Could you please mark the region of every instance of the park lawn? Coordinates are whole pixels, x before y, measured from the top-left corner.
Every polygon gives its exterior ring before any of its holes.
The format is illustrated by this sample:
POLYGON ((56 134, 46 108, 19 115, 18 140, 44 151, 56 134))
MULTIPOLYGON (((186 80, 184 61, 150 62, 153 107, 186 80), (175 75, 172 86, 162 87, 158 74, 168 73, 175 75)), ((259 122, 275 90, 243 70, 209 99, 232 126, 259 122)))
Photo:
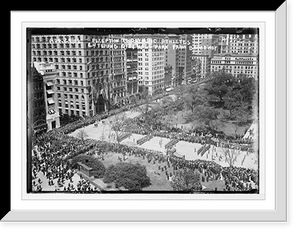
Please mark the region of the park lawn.
POLYGON ((239 126, 230 121, 223 121, 224 119, 224 114, 227 113, 228 115, 228 111, 222 109, 218 109, 219 113, 220 113, 217 120, 214 121, 218 127, 218 130, 223 132, 228 136, 242 135, 244 135, 246 131, 250 126, 252 124, 247 124, 239 126))
POLYGON ((171 118, 168 115, 162 116, 161 120, 163 124, 177 128, 188 130, 192 129, 196 126, 195 122, 187 122, 185 117, 190 113, 190 111, 184 110, 180 111, 177 111, 179 112, 173 114, 171 118))
POLYGON ((206 182, 202 182, 202 185, 206 187, 204 190, 209 191, 215 190, 216 187, 218 191, 223 191, 223 190, 225 187, 225 181, 221 180, 214 180, 212 181, 206 182))
MULTIPOLYGON (((160 163, 156 162, 154 165, 152 162, 148 163, 147 158, 143 159, 138 157, 126 155, 128 158, 125 162, 131 163, 134 164, 138 163, 145 166, 147 170, 147 173, 150 179, 151 185, 145 188, 143 188, 143 190, 148 191, 153 191, 172 190, 172 188, 170 182, 166 178, 165 172, 158 170, 158 166, 164 166, 167 164, 165 163, 160 163)), ((111 152, 105 155, 104 156, 104 160, 99 159, 104 165, 107 169, 110 165, 114 165, 120 162, 118 158, 119 157, 123 158, 123 155, 119 153, 115 153, 111 152)), ((167 170, 170 172, 171 168, 167 170)))
MULTIPOLYGON (((129 158, 125 162, 134 164, 138 163, 145 166, 147 170, 147 173, 150 178, 151 185, 142 189, 144 191, 172 191, 171 182, 166 179, 165 171, 162 171, 158 169, 159 164, 162 167, 167 166, 167 164, 163 162, 161 163, 156 162, 155 164, 152 162, 148 163, 147 158, 143 159, 138 157, 126 155, 129 158)), ((107 169, 110 165, 114 165, 120 162, 118 158, 119 157, 123 158, 123 154, 110 152, 104 155, 104 160, 99 159, 104 165, 107 169)), ((212 180, 214 181, 200 182, 206 187, 203 191, 214 191, 216 187, 218 191, 222 191, 225 187, 225 182, 222 180, 212 180)), ((166 171, 174 173, 172 167, 168 168, 168 166, 166 171)), ((201 178, 203 174, 200 174, 201 178)))
MULTIPOLYGON (((169 125, 182 129, 189 130, 202 126, 201 125, 200 121, 196 121, 188 122, 186 121, 185 117, 191 113, 191 111, 183 110, 173 114, 171 121, 167 115, 162 117, 162 122, 166 125, 169 121, 169 125)), ((243 135, 250 126, 250 124, 242 125, 243 126, 238 126, 230 122, 226 122, 221 120, 222 119, 218 119, 211 122, 215 124, 216 128, 217 126, 217 131, 221 131, 225 133, 228 136, 243 135)))
POLYGON ((213 122, 217 125, 218 128, 217 129, 218 131, 222 131, 224 133, 228 136, 235 136, 236 134, 239 135, 244 135, 246 131, 250 126, 250 124, 239 126, 238 126, 234 124, 229 122, 225 122, 221 120, 217 120, 213 122))

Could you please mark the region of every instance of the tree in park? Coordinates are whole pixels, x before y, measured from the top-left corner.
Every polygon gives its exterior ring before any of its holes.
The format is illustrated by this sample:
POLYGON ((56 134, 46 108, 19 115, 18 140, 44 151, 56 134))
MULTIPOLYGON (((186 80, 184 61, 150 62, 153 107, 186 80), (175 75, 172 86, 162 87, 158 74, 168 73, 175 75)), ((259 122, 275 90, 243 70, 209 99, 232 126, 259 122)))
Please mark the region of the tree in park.
POLYGON ((163 97, 161 100, 161 103, 163 107, 167 107, 169 105, 173 102, 173 99, 169 96, 165 96, 167 97, 163 97))
MULTIPOLYGON (((138 122, 136 124, 140 126, 142 129, 146 129, 147 131, 152 132, 153 128, 157 123, 157 120, 155 116, 157 112, 153 112, 153 108, 152 105, 153 101, 151 96, 147 93, 144 92, 143 95, 143 104, 136 107, 136 108, 141 114, 141 116, 140 120, 142 120, 142 123, 138 122)), ((162 107, 155 107, 156 111, 160 111, 158 110, 162 107)))
POLYGON ((214 120, 216 120, 219 114, 219 111, 212 108, 208 106, 200 105, 199 104, 191 115, 190 113, 189 119, 198 121, 198 122, 206 127, 210 127, 214 120))
POLYGON ((222 148, 222 150, 225 156, 225 163, 226 161, 229 165, 229 167, 233 167, 235 163, 237 160, 238 154, 239 156, 240 151, 234 148, 233 149, 227 148, 222 148))
POLYGON ((257 95, 258 87, 257 82, 254 78, 248 77, 242 74, 237 77, 227 73, 223 70, 221 71, 212 73, 210 81, 206 83, 204 89, 207 93, 207 98, 209 106, 216 108, 216 107, 220 108, 221 115, 218 117, 224 122, 229 122, 235 126, 235 134, 237 137, 237 132, 239 127, 244 125, 252 121, 254 116, 253 114, 258 112, 257 107, 257 95))
POLYGON ((237 137, 237 131, 239 126, 243 126, 248 123, 253 121, 254 115, 257 109, 257 85, 255 79, 242 76, 233 79, 231 87, 228 88, 228 92, 224 98, 224 115, 222 116, 225 121, 229 121, 235 125, 235 134, 237 137))
POLYGON ((227 94, 223 97, 224 102, 224 106, 223 108, 229 111, 229 118, 232 119, 236 116, 236 110, 241 111, 243 111, 244 114, 249 113, 250 116, 254 105, 257 98, 257 87, 256 82, 254 78, 249 78, 244 76, 240 76, 240 77, 232 79, 231 85, 228 89, 227 94))
POLYGON ((225 70, 220 71, 211 73, 211 80, 205 84, 204 89, 207 93, 208 100, 212 105, 216 104, 229 110, 233 109, 238 106, 252 106, 253 100, 257 99, 257 92, 258 84, 254 78, 248 77, 242 74, 237 77, 235 77, 231 74, 225 72, 225 70))
POLYGON ((177 95, 178 99, 179 99, 183 98, 186 93, 186 86, 182 85, 181 85, 177 87, 176 86, 175 93, 177 95))
POLYGON ((171 187, 172 185, 173 190, 177 191, 194 192, 200 191, 202 190, 201 177, 199 173, 195 173, 192 169, 187 169, 185 167, 183 171, 177 171, 175 174, 172 178, 171 187))
POLYGON ((188 87, 186 90, 186 92, 183 97, 185 106, 190 110, 193 112, 196 106, 200 105, 204 105, 205 101, 205 94, 201 91, 199 87, 195 85, 195 86, 188 87))
POLYGON ((117 188, 123 187, 131 191, 138 191, 143 190, 141 189, 150 185, 150 179, 147 175, 147 171, 145 166, 140 165, 139 163, 133 164, 131 163, 121 162, 114 165, 112 165, 107 168, 103 181, 106 183, 110 183, 114 182, 117 188))
POLYGON ((175 117, 176 111, 175 113, 172 109, 168 109, 166 114, 165 117, 165 124, 167 128, 172 128, 172 124, 174 120, 174 115, 175 117))
POLYGON ((241 101, 241 102, 245 103, 249 105, 252 105, 253 101, 257 101, 258 89, 258 84, 256 80, 254 78, 250 77, 246 77, 246 76, 242 74, 236 78, 235 89, 239 91, 237 92, 240 93, 241 101))
POLYGON ((116 136, 117 143, 120 144, 120 138, 121 134, 124 130, 125 126, 126 128, 127 120, 129 118, 127 118, 125 113, 122 112, 118 114, 113 115, 112 121, 111 119, 108 124, 109 124, 111 128, 114 132, 116 136))
POLYGON ((247 111, 244 107, 239 107, 235 109, 234 109, 232 113, 232 115, 234 119, 231 123, 235 125, 235 136, 238 137, 238 133, 237 132, 239 127, 246 126, 244 125, 248 124, 248 123, 253 121, 253 116, 252 112, 247 111))
POLYGON ((232 84, 234 77, 234 76, 222 70, 218 72, 214 72, 210 75, 212 76, 209 82, 207 82, 204 88, 204 89, 207 93, 207 98, 210 104, 214 105, 215 106, 221 106, 221 108, 224 104, 224 98, 228 92, 229 88, 232 84))
POLYGON ((80 129, 77 135, 77 137, 81 139, 81 140, 84 145, 84 141, 86 137, 87 139, 88 135, 85 131, 86 130, 81 129, 81 131, 80 129))

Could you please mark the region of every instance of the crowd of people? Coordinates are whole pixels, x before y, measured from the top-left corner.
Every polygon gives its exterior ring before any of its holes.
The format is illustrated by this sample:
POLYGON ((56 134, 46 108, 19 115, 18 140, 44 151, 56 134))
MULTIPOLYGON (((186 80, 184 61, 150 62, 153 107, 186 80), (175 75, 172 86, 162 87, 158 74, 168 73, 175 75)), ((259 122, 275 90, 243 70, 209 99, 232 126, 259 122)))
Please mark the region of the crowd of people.
POLYGON ((55 186, 55 191, 78 191, 78 189, 83 190, 98 190, 94 187, 90 186, 88 181, 82 179, 79 184, 74 185, 73 178, 77 170, 71 168, 71 165, 69 159, 79 154, 84 153, 93 147, 92 143, 87 141, 84 145, 79 139, 65 135, 58 131, 53 131, 41 135, 35 139, 35 146, 32 151, 32 156, 31 163, 32 167, 33 191, 41 191, 44 189, 41 187, 42 183, 41 175, 47 186, 55 186), (68 182, 67 186, 64 184, 68 182))
POLYGON ((132 133, 144 135, 148 135, 152 134, 154 136, 182 141, 193 143, 199 143, 203 145, 206 144, 213 145, 217 147, 232 148, 239 149, 243 151, 252 152, 254 151, 253 146, 253 141, 248 139, 239 138, 233 139, 222 138, 218 135, 214 135, 209 132, 201 132, 185 131, 185 132, 180 129, 173 128, 168 130, 163 130, 159 129, 157 130, 153 130, 145 126, 141 125, 138 117, 128 121, 128 125, 125 131, 131 131, 132 133))
MULTIPOLYGON (((93 155, 97 152, 97 155, 102 155, 110 152, 119 153, 125 156, 130 155, 144 159, 151 163, 160 165, 159 170, 169 179, 174 175, 176 171, 180 170, 186 167, 198 171, 203 174, 206 180, 214 180, 223 178, 225 182, 227 191, 236 190, 240 191, 249 189, 250 182, 254 182, 257 188, 257 181, 258 175, 257 171, 245 168, 229 167, 224 167, 212 161, 198 160, 188 160, 176 158, 171 156, 167 156, 162 152, 114 143, 110 143, 96 140, 87 140, 83 144, 79 139, 63 134, 58 131, 53 131, 45 134, 37 138, 38 146, 33 152, 32 163, 32 169, 33 179, 37 178, 38 172, 41 172, 47 179, 50 186, 55 179, 57 185, 67 191, 76 191, 81 190, 89 192, 95 190, 88 181, 76 186, 69 185, 63 187, 65 181, 71 181, 75 171, 71 167, 69 159, 76 155, 83 153, 93 155)), ((34 189, 41 190, 39 182, 35 180, 34 189)))
POLYGON ((130 103, 121 107, 117 107, 114 109, 109 110, 109 111, 94 115, 95 116, 89 117, 85 117, 75 121, 76 122, 69 123, 59 128, 59 132, 63 133, 64 134, 68 134, 78 129, 98 122, 110 116, 118 114, 118 113, 130 110, 140 110, 136 108, 146 103, 147 102, 154 100, 159 99, 166 95, 160 94, 156 96, 149 97, 148 100, 140 100, 136 102, 130 103))
POLYGON ((208 181, 219 180, 224 180, 225 184, 224 191, 247 191, 253 189, 258 189, 258 172, 254 170, 238 167, 224 167, 212 161, 207 161, 198 159, 191 161, 182 160, 175 158, 170 158, 170 160, 174 169, 177 170, 185 168, 191 169, 198 172, 202 174, 202 182, 208 181))
POLYGON ((176 171, 187 168, 201 172, 207 181, 212 180, 224 179, 225 183, 227 191, 242 191, 249 190, 250 184, 253 189, 258 187, 258 174, 257 170, 231 166, 229 167, 224 167, 220 165, 213 161, 204 160, 200 159, 194 160, 189 160, 172 157, 172 155, 168 156, 160 152, 141 148, 133 146, 122 145, 118 144, 95 141, 95 148, 88 152, 92 156, 96 151, 100 154, 106 154, 110 152, 119 153, 124 156, 129 155, 137 157, 142 159, 146 159, 149 163, 158 164, 160 170, 166 175, 168 179, 175 174, 176 171))
MULTIPOLYGON (((167 156, 162 152, 114 143, 110 143, 103 141, 87 139, 84 142, 77 138, 66 135, 72 132, 79 128, 89 125, 106 118, 117 113, 129 110, 134 107, 129 105, 113 111, 100 114, 73 122, 62 127, 48 132, 34 138, 33 140, 32 165, 33 189, 37 191, 42 191, 42 181, 38 175, 43 174, 49 186, 57 185, 63 191, 78 191, 93 192, 98 190, 87 180, 81 179, 77 185, 72 184, 72 179, 77 170, 71 168, 70 160, 75 156, 81 154, 87 154, 94 155, 96 151, 99 155, 104 154, 109 152, 120 153, 124 155, 132 155, 143 159, 147 159, 148 163, 158 164, 160 171, 167 175, 167 179, 171 179, 175 172, 184 168, 188 168, 199 171, 206 180, 224 179, 227 191, 237 190, 241 191, 253 188, 253 184, 258 188, 258 172, 254 170, 238 167, 224 167, 212 161, 198 160, 188 160, 167 156), (65 182, 70 182, 66 185, 65 186, 65 182)), ((238 146, 230 144, 224 140, 219 138, 220 141, 213 141, 211 137, 207 139, 207 133, 200 133, 168 132, 159 130, 149 133, 149 129, 142 128, 142 125, 136 125, 136 129, 131 128, 131 132, 139 134, 150 134, 156 136, 163 137, 178 141, 180 140, 205 144, 215 145, 224 144, 224 147, 234 147, 238 146)), ((233 143, 239 143, 238 147, 242 149, 243 146, 247 146, 247 151, 251 151, 252 142, 248 142, 244 140, 238 139, 233 143)), ((220 136, 211 136, 217 139, 220 136)))

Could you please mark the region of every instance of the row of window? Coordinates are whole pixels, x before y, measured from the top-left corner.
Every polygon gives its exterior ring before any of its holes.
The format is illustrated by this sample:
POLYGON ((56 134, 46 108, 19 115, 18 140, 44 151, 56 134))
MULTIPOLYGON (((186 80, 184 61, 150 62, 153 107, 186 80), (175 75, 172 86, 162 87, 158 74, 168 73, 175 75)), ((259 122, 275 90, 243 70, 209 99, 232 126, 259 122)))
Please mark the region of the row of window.
MULTIPOLYGON (((37 43, 38 44, 33 43, 32 45, 32 49, 85 49, 87 57, 89 55, 93 56, 94 55, 111 55, 111 54, 108 50, 108 48, 103 48, 98 50, 93 48, 89 46, 89 43, 84 44, 78 43, 69 43, 71 44, 65 43, 56 44, 50 43, 45 43, 41 44, 37 43), (84 46, 85 44, 85 48, 84 46)), ((113 50, 114 55, 124 55, 124 52, 120 51, 122 50, 115 51, 117 50, 113 50)))
MULTIPOLYGON (((157 62, 151 65, 157 65, 155 66, 160 65, 164 65, 165 62, 164 61, 161 61, 157 62)), ((140 63, 139 61, 138 66, 149 66, 149 63, 148 62, 142 63, 140 63)))
POLYGON ((126 81, 125 81, 121 80, 123 81, 117 82, 112 83, 112 87, 114 88, 122 86, 125 86, 126 85, 126 81))
MULTIPOLYGON (((234 73, 239 73, 252 74, 256 74, 256 71, 248 70, 250 71, 240 70, 226 69, 226 71, 234 73)), ((212 69, 212 71, 217 71, 221 69, 219 68, 216 68, 212 69)))
POLYGON ((84 93, 85 91, 85 89, 83 88, 79 88, 67 87, 57 86, 57 90, 60 91, 70 92, 81 93, 79 92, 84 93))
POLYGON ((243 50, 245 51, 239 50, 232 50, 228 53, 244 54, 257 53, 259 53, 257 52, 259 51, 250 49, 248 50, 243 50))
POLYGON ((40 35, 38 36, 32 36, 32 41, 35 42, 51 42, 51 40, 52 40, 56 41, 54 40, 67 41, 73 41, 77 40, 77 41, 81 40, 81 36, 79 35, 69 35, 71 36, 65 35, 48 36, 44 36, 40 35))
POLYGON ((258 42, 254 43, 244 42, 240 42, 238 43, 232 43, 231 46, 235 46, 233 47, 240 46, 244 47, 247 46, 257 46, 258 44, 258 42))
POLYGON ((41 92, 37 92, 33 93, 33 99, 35 100, 44 99, 44 93, 42 90, 41 92))
POLYGON ((56 44, 49 43, 45 44, 47 43, 39 44, 40 43, 34 44, 33 42, 32 47, 34 49, 81 49, 82 47, 82 45, 80 44, 74 44, 76 43, 68 44, 62 44, 64 43, 56 44))
POLYGON ((81 96, 77 94, 77 95, 70 94, 58 93, 57 94, 59 101, 63 96, 65 100, 68 100, 69 98, 71 99, 76 98, 74 99, 79 100, 79 97, 81 97, 82 105, 85 105, 85 97, 86 96, 82 95, 81 96))
MULTIPOLYGON (((71 80, 61 79, 56 79, 57 83, 57 84, 68 85, 72 85, 79 86, 77 85, 84 86, 84 82, 83 81, 73 80, 69 79, 71 80)), ((89 80, 88 83, 90 82, 89 80)))
MULTIPOLYGON (((152 78, 153 77, 158 74, 159 74, 161 77, 163 73, 164 75, 164 71, 155 71, 157 72, 152 72, 152 76, 153 74, 152 78)), ((147 75, 149 75, 149 72, 143 72, 145 73, 141 72, 138 72, 139 75, 144 75, 142 74, 147 75)))
POLYGON ((154 86, 153 88, 154 90, 165 87, 161 84, 160 85, 154 86))
POLYGON ((160 80, 154 80, 153 79, 152 84, 156 85, 154 84, 159 84, 164 83, 164 80, 162 79, 158 79, 160 80))
POLYGON ((230 69, 228 68, 235 69, 245 69, 243 70, 247 69, 252 70, 257 69, 257 66, 211 66, 211 68, 224 68, 228 69, 226 68, 230 69))
MULTIPOLYGON (((56 74, 60 77, 79 78, 84 78, 83 73, 79 72, 67 72, 63 71, 62 73, 61 71, 56 74)), ((110 70, 103 70, 105 71, 100 71, 94 72, 96 71, 91 71, 86 73, 85 72, 87 78, 93 78, 93 77, 109 75, 110 74, 110 70)), ((56 65, 56 69, 59 69, 58 65, 56 65)), ((72 68, 68 67, 66 67, 66 68, 71 70, 72 68)), ((73 71, 74 70, 78 69, 76 68, 78 67, 74 68, 73 66, 73 71)), ((92 68, 90 69, 92 70, 92 68)))
MULTIPOLYGON (((64 64, 60 65, 56 64, 55 67, 56 70, 77 70, 82 71, 84 67, 81 65, 77 66, 79 65, 69 65, 71 64, 66 65, 64 64)), ((110 68, 110 64, 106 63, 107 64, 103 64, 99 65, 100 64, 94 65, 87 65, 87 71, 92 70, 97 70, 108 69, 110 68)))
MULTIPOLYGON (((39 55, 62 56, 69 55, 76 56, 80 56, 84 55, 84 51, 85 51, 85 56, 93 56, 97 57, 102 56, 111 56, 111 54, 108 50, 32 50, 33 55, 39 55)), ((40 49, 40 46, 38 46, 39 44, 35 45, 33 45, 33 49, 40 49)), ((50 47, 49 49, 51 49, 50 47)))
MULTIPOLYGON (((238 70, 227 69, 226 71, 233 74, 257 74, 257 71, 245 71, 241 70, 237 71, 238 70)), ((214 68, 213 70, 213 67, 211 71, 213 72, 214 71, 218 71, 221 69, 219 68, 214 68)))
POLYGON ((44 100, 40 101, 36 101, 33 103, 33 107, 36 108, 44 107, 45 105, 44 100))
POLYGON ((231 47, 230 50, 231 51, 237 51, 241 53, 248 53, 250 51, 258 51, 258 48, 246 47, 237 47, 239 48, 235 47, 231 47))
POLYGON ((74 105, 73 103, 69 106, 68 102, 65 102, 63 106, 61 102, 58 103, 59 107, 61 107, 70 108, 79 110, 80 109, 81 109, 85 110, 85 105, 83 106, 81 106, 83 108, 80 108, 80 106, 81 105, 76 104, 78 105, 74 105))
POLYGON ((221 64, 225 63, 230 64, 252 64, 256 63, 256 61, 252 61, 246 60, 240 61, 224 60, 213 60, 212 59, 211 64, 221 64))
POLYGON ((35 62, 39 62, 54 63, 83 63, 83 62, 82 58, 57 58, 49 57, 51 58, 43 57, 44 58, 38 57, 33 57, 33 61, 35 62))
MULTIPOLYGON (((157 79, 164 78, 164 74, 161 74, 157 75, 153 75, 151 78, 151 79, 156 80, 157 79)), ((143 76, 145 77, 141 76, 141 75, 140 73, 139 79, 143 79, 144 77, 145 80, 149 80, 149 76, 143 76)))
MULTIPOLYGON (((72 115, 76 115, 79 116, 80 115, 80 111, 70 110, 70 114, 72 115)), ((59 114, 61 115, 64 114, 63 110, 61 107, 59 110, 59 114)), ((86 112, 82 111, 82 115, 85 116, 86 114, 86 112)))
POLYGON ((34 90, 34 91, 43 89, 43 82, 35 82, 37 83, 33 83, 32 89, 34 90))

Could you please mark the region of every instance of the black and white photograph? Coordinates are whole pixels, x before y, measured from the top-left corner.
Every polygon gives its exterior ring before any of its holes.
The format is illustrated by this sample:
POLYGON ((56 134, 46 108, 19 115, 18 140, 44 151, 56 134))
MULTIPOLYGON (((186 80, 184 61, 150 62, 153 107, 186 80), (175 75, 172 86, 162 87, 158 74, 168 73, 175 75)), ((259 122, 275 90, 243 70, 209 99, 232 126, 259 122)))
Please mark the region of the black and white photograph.
POLYGON ((26 89, 27 97, 27 143, 26 192, 32 194, 52 193, 63 194, 153 194, 158 193, 171 194, 261 194, 260 162, 264 156, 260 154, 259 133, 259 101, 260 61, 259 28, 226 28, 222 27, 204 28, 84 28, 32 28, 28 27, 26 31, 27 42, 26 55, 27 85, 26 89))
POLYGON ((297 107, 297 85, 290 83, 289 75, 292 71, 288 53, 298 57, 295 30, 291 30, 288 9, 295 8, 290 1, 279 0, 265 5, 253 2, 244 5, 231 2, 211 3, 211 7, 198 9, 192 4, 180 4, 178 10, 151 10, 155 3, 143 10, 97 8, 94 4, 74 4, 81 9, 53 9, 51 4, 44 10, 11 10, 10 15, 10 47, 10 79, 3 79, 10 89, 10 99, 2 99, 2 114, 10 113, 9 120, 3 120, 3 129, 10 128, 9 143, 2 146, 10 148, 10 158, 2 157, 2 189, 4 197, 0 218, 3 229, 14 228, 19 231, 54 233, 58 231, 79 234, 96 231, 126 233, 121 224, 131 233, 173 233, 202 232, 254 234, 269 231, 281 232, 292 220, 290 214, 295 207, 297 187, 293 187, 298 177, 292 177, 290 167, 297 169, 299 159, 290 157, 299 150, 296 139, 291 142, 290 131, 297 136, 298 116, 294 115, 292 124, 289 117, 297 109, 290 106, 291 99, 297 107), (9 103, 9 109, 5 111, 3 103, 9 103), (191 6, 191 10, 185 10, 183 5, 191 6), (28 222, 33 226, 19 227, 28 222), (288 45, 288 40, 294 41, 293 45, 288 45))

